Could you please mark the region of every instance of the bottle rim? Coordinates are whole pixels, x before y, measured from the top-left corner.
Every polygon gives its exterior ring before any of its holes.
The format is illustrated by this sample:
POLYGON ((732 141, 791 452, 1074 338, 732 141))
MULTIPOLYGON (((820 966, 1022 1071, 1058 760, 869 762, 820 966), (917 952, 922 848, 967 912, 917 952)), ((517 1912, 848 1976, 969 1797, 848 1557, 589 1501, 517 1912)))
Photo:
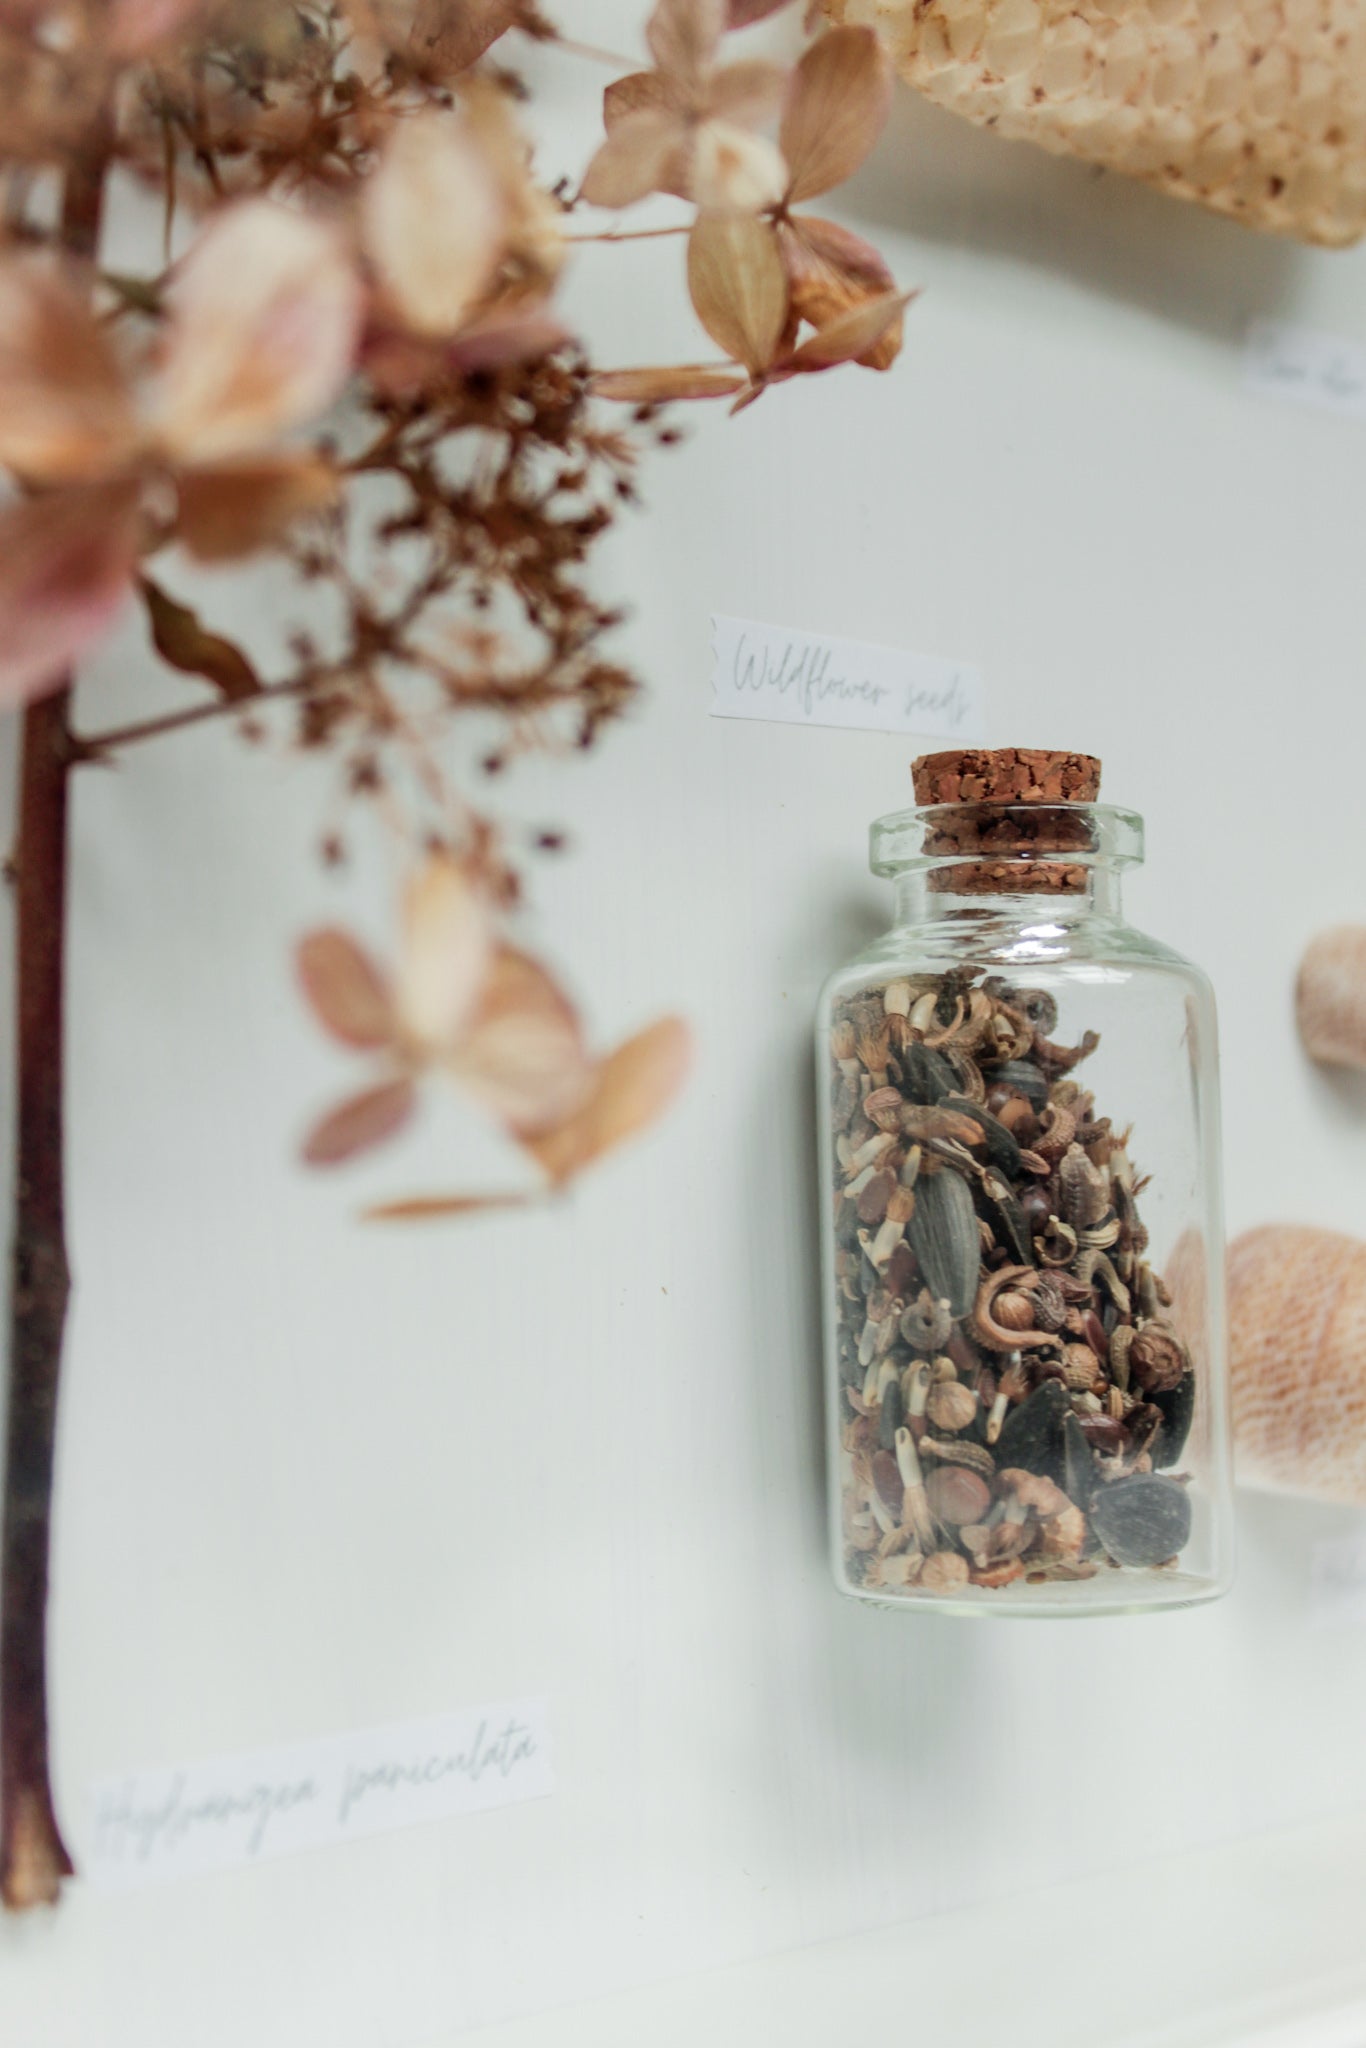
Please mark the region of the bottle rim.
POLYGON ((1119 807, 1095 804, 1002 804, 958 802, 916 807, 883 815, 870 826, 870 868, 883 879, 985 862, 1047 864, 1116 871, 1144 860, 1144 825, 1141 815, 1119 807))

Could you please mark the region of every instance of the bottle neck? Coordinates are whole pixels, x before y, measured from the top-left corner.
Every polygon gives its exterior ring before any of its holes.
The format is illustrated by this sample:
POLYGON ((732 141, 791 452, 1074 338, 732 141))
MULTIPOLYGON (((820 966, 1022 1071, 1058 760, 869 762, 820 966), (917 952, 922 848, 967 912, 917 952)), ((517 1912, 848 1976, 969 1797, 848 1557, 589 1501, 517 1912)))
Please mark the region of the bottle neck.
POLYGON ((1081 869, 1076 885, 1063 892, 1002 891, 959 893, 944 886, 946 878, 942 870, 911 869, 894 877, 894 923, 896 927, 946 922, 1068 926, 1090 918, 1118 919, 1122 916, 1121 879, 1118 869, 1100 864, 1081 869))

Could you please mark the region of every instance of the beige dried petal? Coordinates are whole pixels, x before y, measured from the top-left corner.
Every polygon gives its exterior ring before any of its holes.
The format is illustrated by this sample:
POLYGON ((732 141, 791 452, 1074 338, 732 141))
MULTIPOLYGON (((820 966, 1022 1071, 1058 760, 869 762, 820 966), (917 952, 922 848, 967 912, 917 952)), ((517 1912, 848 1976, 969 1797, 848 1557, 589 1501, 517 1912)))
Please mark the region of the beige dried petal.
POLYGON ((365 950, 345 931, 329 927, 310 932, 300 941, 296 953, 296 967, 305 996, 320 1023, 336 1038, 355 1049, 374 1050, 391 1044, 395 1034, 393 1004, 386 979, 365 950))
POLYGON ((785 374, 820 371, 849 361, 865 359, 900 318, 905 306, 916 294, 891 292, 864 302, 816 332, 788 356, 779 368, 785 374))
POLYGON ((710 67, 726 26, 726 0, 659 0, 646 27, 646 42, 659 70, 684 84, 696 84, 710 67))
POLYGON ((744 379, 732 369, 705 365, 681 365, 668 367, 629 369, 599 373, 594 376, 592 388, 598 396, 638 404, 654 404, 677 400, 693 400, 733 395, 743 388, 744 379))
POLYGON ((83 298, 67 280, 36 259, 10 258, 0 263, 0 463, 27 478, 55 481, 105 474, 125 464, 136 445, 138 429, 122 370, 103 330, 95 322, 83 298))
POLYGON ((890 65, 874 31, 865 27, 840 27, 828 31, 807 50, 797 66, 780 128, 780 146, 792 172, 788 196, 790 204, 818 195, 847 179, 868 155, 886 119, 892 92, 890 65))
POLYGON ((189 27, 197 16, 208 11, 209 0, 110 0, 101 38, 114 55, 125 58, 138 56, 189 27))
POLYGON ((160 441, 174 458, 202 464, 248 452, 325 409, 344 385, 353 359, 361 311, 361 289, 343 238, 334 228, 274 202, 255 199, 236 203, 211 220, 180 266, 169 293, 171 319, 156 420, 160 441))
POLYGON ((558 1128, 528 1141, 528 1147, 555 1184, 563 1183, 609 1149, 626 1140, 661 1115, 681 1087, 691 1060, 691 1033, 680 1018, 664 1018, 623 1044, 600 1064, 591 1094, 578 1112, 558 1128))
POLYGON ((789 0, 728 0, 727 13, 727 25, 732 30, 744 27, 764 19, 789 4, 789 0))
POLYGON ((400 1222, 440 1220, 527 1205, 532 1196, 520 1191, 483 1195, 418 1196, 396 1200, 372 1206, 362 1212, 365 1220, 400 1222))
POLYGON ((522 0, 418 0, 407 41, 408 53, 428 75, 449 80, 475 63, 498 38, 513 26, 522 10, 522 0))
POLYGON ((344 1100, 323 1116, 314 1126, 303 1143, 302 1156, 306 1164, 317 1166, 339 1164, 391 1137, 411 1118, 415 1104, 415 1089, 410 1079, 400 1078, 377 1085, 344 1100))
MULTIPOLYGON (((871 244, 839 224, 811 216, 799 216, 779 224, 779 242, 789 281, 792 312, 815 327, 826 327, 860 304, 895 290, 895 281, 887 264, 871 244)), ((901 348, 902 323, 898 318, 885 329, 871 350, 859 359, 871 368, 888 368, 901 348)))
POLYGON ((542 964, 514 948, 499 946, 466 1033, 450 1061, 450 1070, 518 1135, 527 1137, 563 1121, 584 1102, 592 1077, 575 1008, 542 964))
POLYGON ((320 456, 302 453, 255 458, 184 472, 178 478, 177 538, 200 560, 216 562, 233 559, 261 548, 276 540, 294 520, 329 505, 337 495, 339 480, 333 465, 320 456))
POLYGON ((458 114, 432 109, 400 120, 391 134, 379 166, 362 188, 361 237, 390 303, 403 323, 421 334, 444 335, 456 332, 472 305, 488 287, 500 261, 506 213, 500 186, 486 157, 458 114))
POLYGON ((787 318, 788 298, 786 277, 772 225, 753 216, 701 215, 688 238, 688 282, 693 305, 704 327, 721 348, 755 374, 765 370, 773 360, 787 318))
POLYGON ((590 161, 582 181, 581 195, 588 203, 605 208, 619 208, 631 205, 671 183, 670 169, 687 135, 682 119, 668 110, 646 110, 619 118, 590 161))
POLYGON ((463 866, 446 854, 433 854, 411 878, 404 896, 403 943, 394 1002, 402 1033, 418 1054, 444 1058, 456 1046, 473 1013, 492 959, 491 922, 487 900, 463 866))
POLYGON ((754 125, 768 120, 779 112, 791 75, 783 66, 757 60, 748 60, 730 65, 716 72, 706 87, 706 105, 708 114, 746 125, 754 125))
POLYGON ((622 76, 608 85, 603 94, 603 126, 610 131, 624 118, 633 113, 648 112, 681 115, 687 111, 688 102, 673 80, 658 71, 644 71, 622 76))
POLYGON ((133 485, 113 483, 71 487, 16 504, 0 514, 0 705, 9 706, 41 695, 58 685, 74 660, 109 627, 130 586, 139 538, 138 495, 133 485))
POLYGON ((787 167, 775 144, 727 121, 707 120, 696 131, 689 169, 689 195, 698 206, 710 212, 755 213, 778 202, 786 186, 787 167))

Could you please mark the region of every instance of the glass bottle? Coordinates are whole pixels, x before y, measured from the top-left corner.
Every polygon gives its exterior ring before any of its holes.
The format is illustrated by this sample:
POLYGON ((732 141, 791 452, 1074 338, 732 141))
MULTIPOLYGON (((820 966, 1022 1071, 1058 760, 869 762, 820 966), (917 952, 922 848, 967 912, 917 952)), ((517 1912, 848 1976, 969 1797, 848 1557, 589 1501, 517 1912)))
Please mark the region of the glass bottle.
POLYGON ((854 1597, 965 1614, 1100 1614, 1190 1605, 1222 1594, 1232 1578, 1231 1458, 1227 1397, 1215 1011, 1210 983, 1195 965, 1123 922, 1119 875, 1143 857, 1142 819, 1095 803, 1100 764, 1087 757, 1009 750, 925 757, 914 769, 921 807, 879 819, 871 829, 871 868, 894 883, 893 928, 826 984, 818 1020, 825 1321, 833 1560, 838 1587, 854 1597))

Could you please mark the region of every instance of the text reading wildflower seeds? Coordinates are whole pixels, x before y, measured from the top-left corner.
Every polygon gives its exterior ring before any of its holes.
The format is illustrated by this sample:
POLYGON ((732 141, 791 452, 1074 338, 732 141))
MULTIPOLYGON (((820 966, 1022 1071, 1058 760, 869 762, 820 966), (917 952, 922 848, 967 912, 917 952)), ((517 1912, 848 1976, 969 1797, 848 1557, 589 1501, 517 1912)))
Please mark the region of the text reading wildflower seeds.
POLYGON ((713 616, 713 714, 726 717, 901 732, 971 742, 983 736, 983 686, 979 671, 961 662, 745 620, 713 616))

